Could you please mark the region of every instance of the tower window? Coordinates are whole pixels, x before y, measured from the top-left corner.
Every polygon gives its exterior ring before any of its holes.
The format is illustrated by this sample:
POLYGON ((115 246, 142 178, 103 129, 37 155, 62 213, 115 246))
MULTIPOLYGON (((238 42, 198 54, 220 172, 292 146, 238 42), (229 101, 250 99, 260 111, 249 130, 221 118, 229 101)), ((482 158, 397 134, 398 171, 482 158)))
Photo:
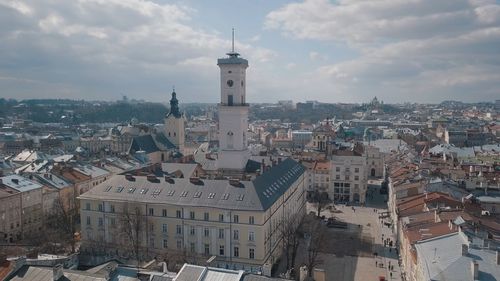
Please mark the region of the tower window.
POLYGON ((230 71, 229 69, 228 73, 232 73, 231 69, 230 71))
POLYGON ((169 138, 171 135, 170 131, 168 134, 169 138))
POLYGON ((176 136, 176 132, 174 132, 174 138, 176 136))

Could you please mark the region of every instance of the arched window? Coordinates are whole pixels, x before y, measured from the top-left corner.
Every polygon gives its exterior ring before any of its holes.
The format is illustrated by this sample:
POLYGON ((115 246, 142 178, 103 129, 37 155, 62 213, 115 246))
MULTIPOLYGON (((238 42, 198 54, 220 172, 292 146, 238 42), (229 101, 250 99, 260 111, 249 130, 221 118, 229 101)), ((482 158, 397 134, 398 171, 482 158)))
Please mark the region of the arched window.
POLYGON ((227 134, 227 146, 229 149, 233 149, 234 147, 234 133, 230 131, 227 134))

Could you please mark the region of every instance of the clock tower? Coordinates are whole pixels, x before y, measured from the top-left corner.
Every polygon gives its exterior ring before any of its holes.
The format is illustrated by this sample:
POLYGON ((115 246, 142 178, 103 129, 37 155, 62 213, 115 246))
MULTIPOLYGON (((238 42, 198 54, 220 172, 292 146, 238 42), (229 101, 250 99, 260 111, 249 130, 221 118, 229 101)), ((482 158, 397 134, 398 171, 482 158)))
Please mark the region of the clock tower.
POLYGON ((247 145, 248 111, 249 107, 246 101, 246 69, 248 66, 248 61, 238 56, 241 56, 234 51, 234 29, 233 32, 232 51, 226 54, 228 57, 218 59, 218 65, 220 69, 221 99, 218 106, 219 116, 219 142, 218 169, 237 170, 243 170, 245 167, 250 155, 247 145))

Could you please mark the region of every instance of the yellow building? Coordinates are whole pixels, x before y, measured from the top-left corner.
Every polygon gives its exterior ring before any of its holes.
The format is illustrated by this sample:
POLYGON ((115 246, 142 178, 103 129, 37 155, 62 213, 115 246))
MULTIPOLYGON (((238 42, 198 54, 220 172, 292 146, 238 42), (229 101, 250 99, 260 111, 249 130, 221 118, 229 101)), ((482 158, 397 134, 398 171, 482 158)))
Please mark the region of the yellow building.
MULTIPOLYGON (((269 269, 282 252, 280 228, 281 223, 289 224, 296 214, 305 214, 305 167, 291 159, 287 159, 267 170, 261 175, 252 175, 250 180, 222 179, 202 179, 186 174, 183 178, 174 177, 174 173, 162 172, 162 177, 151 175, 147 176, 115 175, 79 197, 81 209, 82 252, 100 253, 120 257, 145 259, 178 254, 201 257, 203 262, 211 256, 216 256, 212 266, 258 271, 269 269)), ((178 165, 181 171, 183 166, 192 164, 170 164, 169 171, 176 170, 172 165, 178 165)))

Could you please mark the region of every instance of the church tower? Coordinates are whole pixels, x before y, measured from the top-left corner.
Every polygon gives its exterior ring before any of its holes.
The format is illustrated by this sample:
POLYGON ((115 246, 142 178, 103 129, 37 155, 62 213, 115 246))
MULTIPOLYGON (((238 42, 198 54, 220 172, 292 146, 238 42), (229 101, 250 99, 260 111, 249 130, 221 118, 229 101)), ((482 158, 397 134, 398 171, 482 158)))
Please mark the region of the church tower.
POLYGON ((164 130, 165 135, 169 141, 177 147, 181 153, 184 149, 185 137, 185 119, 179 109, 175 91, 172 92, 172 97, 170 101, 170 112, 165 116, 164 125, 164 130))
POLYGON ((219 116, 219 142, 218 169, 239 170, 244 170, 250 154, 247 145, 248 114, 249 106, 246 102, 246 69, 248 66, 248 60, 239 57, 240 55, 234 51, 234 31, 233 29, 232 51, 227 53, 228 57, 218 59, 218 65, 220 69, 221 100, 218 106, 219 116))

